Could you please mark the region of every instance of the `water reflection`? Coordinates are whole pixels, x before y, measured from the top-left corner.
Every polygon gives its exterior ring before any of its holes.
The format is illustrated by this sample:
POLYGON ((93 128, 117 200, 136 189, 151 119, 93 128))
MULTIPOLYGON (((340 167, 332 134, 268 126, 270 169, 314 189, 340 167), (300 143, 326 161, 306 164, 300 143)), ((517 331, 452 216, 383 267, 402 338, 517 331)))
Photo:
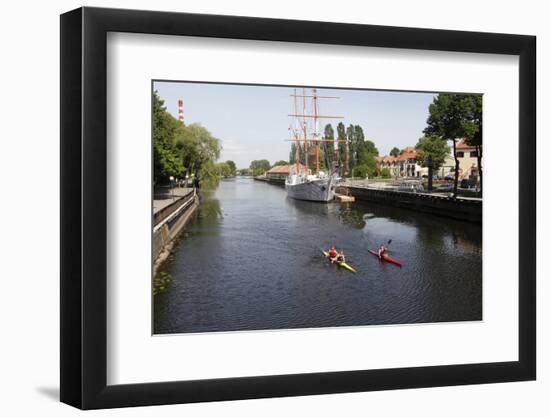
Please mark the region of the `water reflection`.
POLYGON ((162 269, 173 278, 166 290, 155 296, 154 313, 155 333, 168 333, 265 329, 474 320, 481 320, 481 226, 387 206, 357 202, 349 204, 304 202, 287 198, 284 188, 247 179, 232 181, 222 181, 215 192, 203 195, 200 207, 185 236, 180 240, 173 257, 162 269), (328 263, 319 250, 334 244, 345 251, 349 261, 359 272, 355 275, 328 263), (391 256, 404 263, 402 268, 382 262, 366 251, 390 240, 391 256))

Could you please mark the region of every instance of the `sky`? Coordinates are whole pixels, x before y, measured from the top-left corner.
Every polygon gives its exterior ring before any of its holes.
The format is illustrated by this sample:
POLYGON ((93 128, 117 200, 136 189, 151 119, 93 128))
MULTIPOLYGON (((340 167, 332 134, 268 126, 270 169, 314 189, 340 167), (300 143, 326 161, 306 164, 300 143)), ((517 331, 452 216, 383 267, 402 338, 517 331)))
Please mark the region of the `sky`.
MULTIPOLYGON (((289 126, 292 120, 288 115, 293 112, 292 87, 280 86, 263 86, 155 81, 153 87, 164 101, 167 109, 174 117, 178 116, 177 102, 181 98, 183 102, 185 124, 198 123, 205 127, 222 142, 222 150, 220 161, 233 160, 239 168, 247 168, 254 159, 266 159, 273 163, 279 160, 289 160, 290 138, 289 126)), ((426 93, 318 88, 318 95, 337 96, 341 99, 319 100, 320 115, 343 116, 342 120, 323 120, 319 130, 323 132, 324 124, 330 122, 335 130, 338 123, 362 125, 366 138, 374 142, 381 155, 387 155, 394 146, 400 149, 416 144, 426 126, 429 105, 433 100, 435 93, 426 93)))

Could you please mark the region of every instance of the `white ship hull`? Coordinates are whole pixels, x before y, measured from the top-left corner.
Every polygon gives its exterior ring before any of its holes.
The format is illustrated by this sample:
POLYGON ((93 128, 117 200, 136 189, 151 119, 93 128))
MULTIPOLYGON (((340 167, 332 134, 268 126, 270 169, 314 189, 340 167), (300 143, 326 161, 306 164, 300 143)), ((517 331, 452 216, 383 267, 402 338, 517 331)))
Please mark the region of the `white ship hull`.
POLYGON ((290 176, 285 183, 285 187, 287 191, 287 195, 292 198, 300 200, 327 202, 334 199, 335 189, 335 179, 332 177, 321 178, 311 177, 311 176, 307 178, 303 177, 290 176))

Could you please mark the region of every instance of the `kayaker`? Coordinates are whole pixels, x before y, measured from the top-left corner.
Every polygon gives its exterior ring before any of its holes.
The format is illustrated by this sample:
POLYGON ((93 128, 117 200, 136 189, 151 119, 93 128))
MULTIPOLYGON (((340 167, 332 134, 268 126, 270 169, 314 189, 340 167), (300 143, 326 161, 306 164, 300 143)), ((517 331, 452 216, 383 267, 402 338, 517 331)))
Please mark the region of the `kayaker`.
POLYGON ((382 256, 385 255, 387 250, 386 249, 384 245, 383 244, 379 247, 378 252, 378 256, 381 260, 382 258, 382 256))
POLYGON ((341 251, 337 256, 336 261, 340 263, 346 262, 346 259, 343 251, 341 251))
POLYGON ((335 251, 335 247, 336 246, 332 245, 329 251, 329 257, 332 259, 336 258, 338 254, 336 250, 335 251))

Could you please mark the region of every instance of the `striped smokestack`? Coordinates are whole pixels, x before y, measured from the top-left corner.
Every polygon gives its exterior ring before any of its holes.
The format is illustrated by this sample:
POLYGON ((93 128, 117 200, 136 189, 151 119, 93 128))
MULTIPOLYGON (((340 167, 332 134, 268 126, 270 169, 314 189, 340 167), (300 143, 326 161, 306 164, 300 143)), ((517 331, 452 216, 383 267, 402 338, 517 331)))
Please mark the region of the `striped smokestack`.
POLYGON ((184 100, 180 99, 178 101, 178 120, 182 122, 184 121, 183 105, 183 101, 184 100))

